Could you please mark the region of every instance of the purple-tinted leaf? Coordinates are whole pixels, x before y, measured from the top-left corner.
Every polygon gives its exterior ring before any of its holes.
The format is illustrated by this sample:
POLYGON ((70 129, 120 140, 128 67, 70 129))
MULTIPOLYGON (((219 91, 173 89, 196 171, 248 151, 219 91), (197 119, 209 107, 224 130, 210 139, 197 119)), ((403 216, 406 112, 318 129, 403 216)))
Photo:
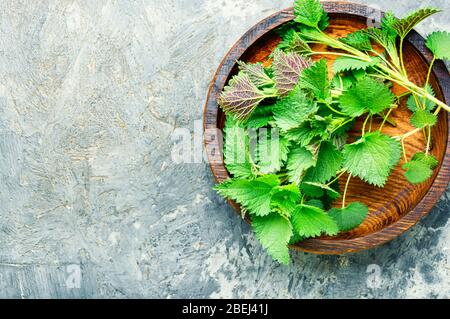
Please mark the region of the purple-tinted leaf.
POLYGON ((260 63, 251 64, 240 61, 238 61, 239 69, 243 72, 248 75, 252 83, 254 83, 257 87, 261 87, 267 85, 273 85, 274 81, 265 73, 263 65, 260 63))
POLYGON ((244 119, 248 117, 256 107, 266 96, 263 91, 259 90, 252 82, 247 74, 241 72, 230 80, 229 85, 225 87, 219 99, 219 104, 225 112, 230 113, 238 119, 244 119))
POLYGON ((298 81, 303 69, 304 69, 310 65, 310 61, 304 58, 298 54, 294 52, 285 53, 281 51, 276 51, 274 55, 273 68, 276 85, 280 95, 283 96, 289 92, 297 85, 298 81))

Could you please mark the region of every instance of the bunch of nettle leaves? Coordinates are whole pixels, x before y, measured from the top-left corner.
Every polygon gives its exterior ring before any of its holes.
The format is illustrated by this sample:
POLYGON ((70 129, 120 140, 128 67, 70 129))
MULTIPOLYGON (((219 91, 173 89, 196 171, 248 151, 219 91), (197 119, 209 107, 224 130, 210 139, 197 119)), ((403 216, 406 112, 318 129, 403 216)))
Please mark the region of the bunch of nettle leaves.
MULTIPOLYGON (((385 14, 380 27, 357 31, 339 39, 333 38, 323 32, 328 26, 328 16, 318 0, 295 0, 295 20, 281 29, 282 41, 272 54, 273 61, 269 67, 239 62, 240 70, 223 90, 219 104, 226 113, 224 159, 226 167, 233 177, 215 187, 219 194, 240 204, 243 214, 249 214, 256 236, 272 257, 282 263, 289 263, 288 246, 304 239, 324 235, 334 235, 354 228, 362 223, 368 212, 368 206, 359 202, 346 203, 346 194, 351 177, 357 177, 375 186, 383 187, 392 170, 398 164, 403 152, 405 176, 410 183, 420 183, 430 178, 438 162, 430 153, 431 130, 441 109, 449 111, 450 107, 436 98, 429 82, 432 65, 424 86, 420 87, 409 80, 402 56, 404 40, 415 25, 440 10, 429 8, 418 10, 399 20, 391 13, 385 14), (391 122, 389 116, 403 97, 408 99, 407 106, 411 112, 410 122, 416 129, 402 135, 393 137, 383 134, 383 127, 391 122), (415 153, 409 160, 402 142, 418 132, 425 134, 427 144, 423 152, 415 153), (360 138, 352 143, 347 143, 348 133, 359 116, 365 119, 360 138), (313 63, 309 57, 316 55, 337 55, 333 68, 334 77, 330 78, 326 58, 313 63), (345 174, 346 179, 341 208, 331 208, 332 201, 341 196, 337 180, 345 174), (409 90, 404 94, 396 97, 390 89, 393 82, 409 90), (328 52, 313 52, 310 44, 321 44, 335 50, 328 52), (381 122, 377 129, 372 129, 373 118, 378 118, 381 122), (373 49, 375 43, 384 48, 383 53, 373 49)), ((426 45, 434 54, 433 64, 436 59, 450 59, 450 32, 434 32, 427 38, 426 45)))

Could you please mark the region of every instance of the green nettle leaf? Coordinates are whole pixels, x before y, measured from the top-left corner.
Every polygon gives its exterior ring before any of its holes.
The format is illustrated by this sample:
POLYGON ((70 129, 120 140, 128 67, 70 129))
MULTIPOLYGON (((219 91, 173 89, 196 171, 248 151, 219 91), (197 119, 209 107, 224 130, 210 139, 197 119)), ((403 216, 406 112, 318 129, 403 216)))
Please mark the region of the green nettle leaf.
POLYGON ((297 53, 301 55, 312 52, 311 48, 310 47, 307 42, 302 39, 298 32, 297 32, 293 29, 291 29, 287 31, 282 40, 277 47, 277 48, 286 52, 290 52, 291 51, 297 53))
POLYGON ((393 138, 389 138, 388 142, 390 143, 391 151, 389 165, 389 166, 392 170, 398 163, 401 157, 402 153, 402 151, 401 146, 399 141, 393 138))
POLYGON ((328 194, 335 198, 339 198, 340 197, 340 193, 335 190, 326 184, 310 182, 304 182, 304 185, 308 185, 317 187, 326 191, 328 191, 328 194))
POLYGON ((289 181, 294 183, 299 184, 302 179, 304 174, 307 169, 315 165, 316 161, 313 154, 310 151, 303 147, 293 149, 288 155, 288 158, 286 167, 288 172, 289 181))
POLYGON ((273 129, 269 131, 265 130, 260 130, 260 132, 257 147, 257 164, 261 173, 265 174, 269 174, 274 173, 280 170, 283 164, 287 159, 287 155, 289 151, 289 141, 285 138, 279 135, 276 129, 273 129))
POLYGON ((376 132, 366 134, 354 143, 346 145, 343 150, 344 162, 344 168, 354 176, 358 176, 363 180, 378 187, 382 187, 386 182, 392 169, 399 161, 401 154, 401 147, 399 142, 389 136, 376 132))
POLYGON ((255 169, 251 163, 250 158, 250 148, 249 137, 245 129, 241 127, 233 117, 229 116, 226 120, 224 131, 225 136, 224 155, 224 162, 228 170, 234 177, 241 178, 252 178, 255 174, 255 169))
POLYGON ((425 163, 427 165, 432 169, 436 168, 439 163, 439 161, 432 155, 428 154, 428 155, 422 152, 417 152, 419 153, 414 154, 412 158, 412 161, 417 161, 425 163))
POLYGON ((270 206, 272 191, 275 187, 280 185, 279 178, 275 175, 266 175, 253 180, 235 179, 229 179, 215 187, 219 194, 225 197, 233 200, 240 204, 250 212, 251 214, 259 216, 267 216, 271 211, 270 206))
POLYGON ((293 236, 291 238, 289 242, 289 245, 294 245, 304 240, 305 238, 301 236, 294 232, 293 231, 293 236))
POLYGON ((308 169, 304 177, 304 181, 316 183, 325 183, 329 180, 336 175, 336 173, 341 167, 342 161, 342 157, 341 152, 338 151, 335 145, 330 142, 322 142, 317 156, 317 161, 315 166, 308 169))
POLYGON ((318 108, 317 104, 312 101, 306 97, 305 93, 302 92, 300 88, 297 85, 286 97, 280 100, 276 104, 273 109, 274 119, 274 125, 284 131, 300 126, 310 115, 317 112, 318 108))
POLYGON ((354 70, 365 70, 369 68, 370 67, 374 66, 380 62, 380 60, 378 57, 372 58, 373 59, 369 62, 349 57, 339 57, 334 61, 333 66, 333 71, 336 73, 346 72, 354 70))
POLYGON ((364 51, 369 51, 373 48, 372 47, 371 41, 369 35, 363 30, 358 30, 358 31, 348 34, 346 37, 339 39, 343 42, 359 50, 364 51))
POLYGON ((325 194, 325 190, 321 188, 310 184, 311 183, 302 182, 300 185, 300 189, 302 193, 310 198, 317 199, 321 199, 325 194))
POLYGON ((381 45, 385 49, 387 54, 391 60, 392 64, 400 68, 400 59, 398 53, 396 42, 396 38, 397 34, 393 28, 387 30, 375 28, 370 28, 366 30, 366 31, 369 36, 375 41, 381 45))
POLYGON ((389 38, 394 39, 397 37, 397 33, 393 26, 398 22, 398 20, 395 16, 392 11, 387 11, 384 15, 381 21, 381 25, 382 29, 386 33, 389 38))
POLYGON ((240 61, 238 61, 239 68, 243 73, 247 74, 253 84, 254 84, 258 87, 262 87, 268 85, 274 85, 274 81, 267 75, 262 64, 260 63, 250 64, 240 61))
POLYGON ((336 147, 340 152, 346 144, 347 143, 348 135, 345 131, 344 133, 334 135, 332 138, 332 142, 336 147))
POLYGON ((411 161, 404 164, 402 169, 405 169, 405 174, 404 174, 406 178, 410 183, 415 184, 421 183, 427 180, 431 177, 433 171, 439 163, 437 159, 432 155, 428 155, 422 152, 418 152, 413 156, 411 161))
POLYGON ((441 10, 433 8, 423 8, 412 12, 404 18, 397 21, 391 26, 397 33, 401 38, 405 38, 410 31, 418 24, 425 19, 432 15, 436 13, 441 12, 441 10))
POLYGON ((353 77, 357 80, 355 81, 360 81, 365 79, 367 77, 368 73, 366 70, 362 69, 356 69, 358 70, 353 70, 352 73, 353 77))
POLYGON ((260 241, 262 245, 274 259, 283 264, 289 264, 289 251, 287 246, 289 241, 293 234, 291 223, 285 218, 276 213, 272 213, 267 216, 263 217, 256 216, 252 218, 252 227, 258 240, 260 241))
POLYGON ((274 54, 274 58, 272 66, 273 71, 277 89, 280 95, 283 96, 289 93, 297 84, 302 71, 310 65, 309 61, 298 54, 294 52, 285 53, 281 50, 277 50, 274 54))
POLYGON ((436 124, 437 120, 437 116, 425 110, 420 109, 415 112, 414 113, 410 119, 411 124, 415 127, 418 128, 422 128, 428 126, 432 126, 436 124))
POLYGON ((432 169, 425 163, 421 161, 411 161, 404 164, 403 168, 405 171, 404 175, 409 182, 413 184, 418 184, 424 182, 430 178, 432 174, 432 169))
POLYGON ((309 67, 303 70, 299 82, 300 87, 305 90, 310 92, 320 101, 324 101, 328 99, 330 95, 330 82, 328 76, 328 69, 326 59, 321 59, 309 67))
MULTIPOLYGON (((428 99, 423 98, 412 95, 410 95, 407 101, 407 108, 413 112, 418 111, 416 110, 425 108, 425 110, 430 112, 433 111, 437 104, 433 102, 428 99)), ((427 92, 434 97, 435 97, 435 93, 431 85, 428 84, 426 87, 427 92)))
POLYGON ((306 122, 304 123, 298 127, 286 131, 285 136, 288 139, 296 143, 300 146, 306 146, 311 143, 312 140, 318 135, 315 130, 311 127, 311 123, 310 122, 306 122))
POLYGON ((297 22, 313 28, 317 28, 318 27, 323 30, 328 26, 328 16, 321 4, 319 0, 296 0, 294 4, 294 9, 295 21, 297 22))
POLYGON ((273 105, 260 105, 253 111, 251 115, 247 120, 243 122, 243 125, 251 129, 256 129, 267 126, 269 122, 273 120, 273 105))
POLYGON ((395 97, 388 87, 376 80, 368 77, 363 80, 356 82, 350 89, 346 91, 340 96, 339 101, 342 111, 350 116, 357 117, 368 111, 372 114, 379 113, 386 109, 390 108, 393 102, 395 97))
POLYGON ((331 84, 333 87, 342 91, 346 91, 347 90, 353 85, 354 79, 351 74, 335 74, 331 82, 331 84))
POLYGON ((335 180, 337 181, 335 181, 329 185, 331 188, 335 190, 335 192, 332 192, 328 190, 325 190, 324 194, 320 199, 322 202, 325 208, 326 209, 330 209, 335 199, 339 197, 339 196, 336 195, 336 191, 340 196, 340 190, 339 181, 335 180))
POLYGON ((365 219, 368 213, 368 207, 360 202, 354 202, 343 208, 332 208, 329 212, 330 217, 334 219, 338 226, 340 231, 347 231, 352 229, 360 225, 365 219))
POLYGON ((303 205, 299 205, 293 213, 291 221, 294 229, 297 234, 301 236, 306 238, 311 237, 316 237, 325 234, 330 236, 335 235, 340 231, 335 221, 322 209, 318 207, 312 206, 303 205))
POLYGON ((256 85, 252 83, 250 77, 244 73, 241 72, 230 80, 228 86, 225 87, 219 99, 219 104, 225 112, 230 113, 238 119, 244 119, 248 118, 261 101, 270 96, 263 91, 259 89, 256 85))
POLYGON ((438 31, 430 34, 427 39, 426 45, 434 55, 438 59, 446 60, 450 60, 450 33, 443 31, 438 31))
POLYGON ((333 115, 319 116, 321 115, 316 115, 310 120, 310 124, 312 129, 321 140, 328 140, 330 136, 330 132, 331 132, 344 121, 344 118, 339 117, 334 119, 333 115))
POLYGON ((300 193, 299 189, 296 184, 290 184, 286 185, 280 186, 273 190, 273 194, 271 200, 271 208, 284 216, 289 218, 296 207, 298 201, 300 197, 300 193))
POLYGON ((312 199, 308 201, 304 204, 307 206, 311 206, 319 208, 323 210, 324 210, 324 206, 321 200, 317 199, 312 199))

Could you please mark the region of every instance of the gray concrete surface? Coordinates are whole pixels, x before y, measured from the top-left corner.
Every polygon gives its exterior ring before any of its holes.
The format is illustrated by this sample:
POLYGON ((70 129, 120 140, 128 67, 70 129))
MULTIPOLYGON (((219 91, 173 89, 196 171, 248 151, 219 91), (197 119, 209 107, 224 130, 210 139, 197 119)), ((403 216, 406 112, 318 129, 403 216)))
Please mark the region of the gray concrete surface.
MULTIPOLYGON (((62 1, 0 0, 0 297, 13 298, 133 298, 258 297, 293 298, 450 297, 450 191, 445 195, 427 218, 403 236, 380 248, 348 256, 319 256, 292 252, 293 263, 288 267, 278 265, 265 254, 249 229, 211 189, 213 181, 207 164, 174 164, 171 159, 173 142, 170 136, 178 126, 193 130, 195 120, 201 120, 207 87, 218 64, 230 46, 250 27, 261 19, 291 4, 291 0, 170 0, 62 1)), ((450 29, 448 0, 425 1, 448 11, 419 26, 423 35, 431 30, 450 29)), ((405 0, 357 1, 391 9, 399 15, 416 6, 417 2, 405 0)))

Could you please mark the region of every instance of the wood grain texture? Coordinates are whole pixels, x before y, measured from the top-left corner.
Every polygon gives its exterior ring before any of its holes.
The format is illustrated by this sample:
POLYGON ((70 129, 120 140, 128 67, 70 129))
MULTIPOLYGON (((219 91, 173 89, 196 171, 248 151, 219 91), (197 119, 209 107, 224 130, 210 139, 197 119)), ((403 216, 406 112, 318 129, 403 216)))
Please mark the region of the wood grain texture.
MULTIPOLYGON (((290 247, 292 248, 319 254, 338 254, 366 249, 380 245, 398 236, 417 223, 420 218, 427 214, 445 190, 450 180, 449 136, 448 127, 449 118, 447 113, 442 112, 438 123, 433 129, 433 137, 432 154, 438 158, 440 165, 435 171, 432 179, 420 185, 410 185, 403 176, 403 159, 394 170, 385 187, 381 189, 369 185, 354 177, 349 189, 348 202, 361 201, 369 206, 369 216, 358 228, 334 237, 324 237, 306 240, 290 247)), ((218 106, 217 100, 224 85, 237 71, 236 60, 253 62, 265 62, 275 46, 280 40, 273 30, 294 18, 292 8, 279 12, 262 21, 248 31, 231 49, 222 62, 210 87, 204 115, 205 143, 213 174, 217 182, 221 182, 229 178, 220 150, 221 136, 225 115, 218 106)), ((381 16, 382 13, 363 5, 339 2, 324 2, 324 8, 330 15, 330 26, 326 31, 334 36, 340 37, 359 29, 366 28, 368 17, 381 16)), ((405 59, 411 80, 423 86, 428 66, 432 57, 430 52, 425 48, 424 39, 414 30, 409 36, 405 51, 405 59)), ((431 81, 438 97, 448 103, 450 96, 450 77, 444 63, 440 62, 435 64, 431 81)), ((399 135, 412 129, 409 123, 410 112, 404 107, 406 100, 402 100, 402 106, 391 115, 397 123, 397 127, 387 126, 384 132, 390 135, 399 135)), ((408 155, 424 149, 425 143, 422 134, 417 134, 405 141, 405 145, 408 155)), ((361 129, 361 121, 355 124, 354 134, 361 129)), ((404 89, 394 85, 394 93, 401 93, 404 89)), ((239 212, 239 205, 231 201, 231 205, 239 212)), ((340 182, 345 181, 345 175, 340 182)), ((374 124, 380 125, 379 121, 374 124)))

